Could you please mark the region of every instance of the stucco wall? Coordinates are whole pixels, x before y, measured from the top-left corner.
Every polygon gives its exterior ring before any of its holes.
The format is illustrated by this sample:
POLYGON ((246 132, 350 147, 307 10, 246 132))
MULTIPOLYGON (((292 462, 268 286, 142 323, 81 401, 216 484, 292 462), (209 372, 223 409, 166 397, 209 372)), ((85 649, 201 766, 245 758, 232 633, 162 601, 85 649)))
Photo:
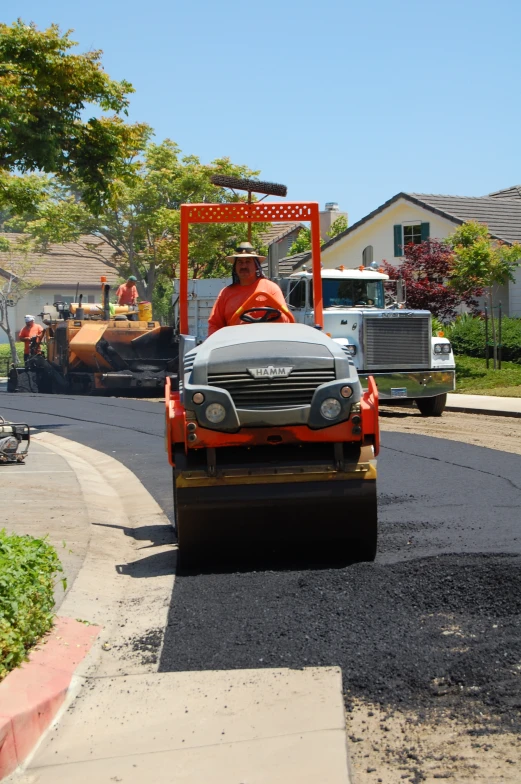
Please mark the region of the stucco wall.
POLYGON ((509 315, 512 316, 521 317, 521 268, 518 268, 515 273, 515 283, 511 282, 509 285, 509 315))
POLYGON ((430 226, 430 238, 435 239, 443 239, 456 228, 455 224, 429 211, 413 205, 404 199, 400 199, 384 211, 322 252, 322 262, 325 268, 333 268, 342 264, 347 267, 352 268, 360 266, 362 262, 363 251, 366 246, 373 245, 373 257, 376 262, 380 262, 384 259, 393 264, 398 264, 402 261, 400 257, 394 257, 394 237, 393 228, 395 224, 406 224, 412 222, 428 222, 430 226))
MULTIPOLYGON (((35 323, 42 324, 42 319, 37 315, 42 312, 43 306, 47 304, 51 305, 57 299, 68 297, 75 299, 76 291, 75 287, 61 290, 57 287, 41 287, 30 292, 19 301, 15 307, 9 309, 9 318, 10 324, 16 333, 24 326, 24 315, 29 314, 35 316, 35 323)), ((100 285, 89 287, 82 287, 81 292, 86 303, 89 295, 93 296, 95 301, 100 301, 100 285)), ((3 330, 0 330, 0 344, 8 342, 7 336, 3 330)))

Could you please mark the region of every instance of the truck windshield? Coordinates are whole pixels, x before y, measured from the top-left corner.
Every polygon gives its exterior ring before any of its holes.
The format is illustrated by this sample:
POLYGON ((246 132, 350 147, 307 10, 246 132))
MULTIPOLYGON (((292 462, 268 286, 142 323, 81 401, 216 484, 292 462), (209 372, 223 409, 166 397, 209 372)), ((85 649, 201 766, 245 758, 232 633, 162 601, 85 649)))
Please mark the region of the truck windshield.
POLYGON ((323 278, 322 282, 323 290, 323 308, 366 306, 372 306, 384 309, 384 294, 382 280, 343 280, 323 278))

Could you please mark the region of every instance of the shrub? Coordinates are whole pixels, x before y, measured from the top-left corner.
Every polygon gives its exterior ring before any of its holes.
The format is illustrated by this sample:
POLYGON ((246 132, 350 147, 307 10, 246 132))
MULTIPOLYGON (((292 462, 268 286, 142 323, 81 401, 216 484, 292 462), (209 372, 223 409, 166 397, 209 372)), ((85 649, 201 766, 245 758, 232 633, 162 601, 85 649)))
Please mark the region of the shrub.
MULTIPOLYGON (((485 357, 485 323, 484 319, 472 317, 465 313, 445 329, 446 335, 451 341, 455 354, 465 355, 473 357, 485 357)), ((521 319, 504 317, 502 321, 502 360, 521 362, 521 319)), ((489 343, 492 344, 492 329, 489 321, 489 343)), ((496 318, 496 331, 498 331, 499 322, 496 318)))
POLYGON ((53 590, 56 577, 63 569, 54 548, 44 540, 11 534, 2 529, 0 533, 0 680, 12 669, 27 659, 29 649, 48 631, 52 628, 54 600, 53 590))

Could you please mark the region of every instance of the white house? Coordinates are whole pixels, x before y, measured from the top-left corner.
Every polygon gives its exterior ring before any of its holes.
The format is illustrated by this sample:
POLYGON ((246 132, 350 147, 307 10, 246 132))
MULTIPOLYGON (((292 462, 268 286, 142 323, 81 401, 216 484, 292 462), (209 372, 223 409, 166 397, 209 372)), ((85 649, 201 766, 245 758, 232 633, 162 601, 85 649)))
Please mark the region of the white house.
MULTIPOLYGON (((13 242, 14 253, 0 253, 0 289, 9 278, 23 267, 25 278, 35 281, 37 285, 18 301, 14 307, 9 309, 9 320, 12 330, 18 332, 24 325, 24 315, 29 314, 34 315, 37 323, 42 323, 39 317, 44 305, 58 301, 73 302, 82 293, 84 302, 99 302, 101 298, 101 276, 105 276, 110 287, 116 286, 119 278, 117 271, 112 267, 107 265, 113 252, 107 244, 104 253, 105 263, 87 248, 81 241, 57 245, 51 245, 45 253, 29 253, 27 257, 16 253, 16 241, 20 235, 10 234, 2 235, 13 242)), ((7 334, 0 329, 0 343, 8 343, 7 334)), ((85 242, 92 242, 92 238, 85 238, 85 242)))
MULTIPOLYGON (((446 237, 465 221, 476 220, 487 225, 492 236, 506 243, 521 242, 521 185, 481 197, 466 197, 409 193, 399 193, 372 212, 323 245, 322 250, 322 262, 325 268, 332 268, 342 265, 351 268, 385 260, 398 266, 403 256, 403 246, 409 242, 418 243, 428 238, 441 239, 446 237)), ((501 288, 499 296, 508 315, 521 317, 521 267, 516 274, 516 281, 501 288)), ((310 252, 282 260, 280 266, 281 274, 287 274, 310 262, 311 256, 310 252)))

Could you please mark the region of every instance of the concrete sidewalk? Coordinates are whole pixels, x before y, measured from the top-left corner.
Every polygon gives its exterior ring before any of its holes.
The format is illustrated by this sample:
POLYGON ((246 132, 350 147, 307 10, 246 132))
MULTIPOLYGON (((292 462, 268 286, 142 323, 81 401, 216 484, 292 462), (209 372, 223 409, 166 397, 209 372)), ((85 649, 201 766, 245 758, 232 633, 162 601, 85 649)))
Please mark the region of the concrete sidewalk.
POLYGON ((448 394, 446 410, 460 411, 471 413, 482 413, 492 415, 521 417, 521 398, 459 394, 448 394))
POLYGON ((102 628, 91 649, 76 669, 67 698, 53 727, 43 736, 38 747, 6 781, 18 784, 49 784, 123 781, 127 784, 183 782, 187 784, 280 784, 297 781, 301 784, 350 784, 341 675, 339 668, 326 668, 159 673, 160 647, 174 585, 176 546, 171 543, 171 527, 158 505, 129 470, 113 458, 53 434, 45 433, 35 436, 25 466, 3 467, 0 482, 10 481, 7 508, 11 529, 41 535, 46 532, 46 514, 31 517, 22 492, 35 479, 48 514, 47 525, 54 541, 59 542, 64 533, 76 542, 75 562, 67 566, 72 583, 59 609, 62 618, 85 620, 102 628), (145 644, 153 635, 160 639, 151 651, 145 644), (77 529, 66 531, 71 522, 64 510, 68 507, 77 529))

